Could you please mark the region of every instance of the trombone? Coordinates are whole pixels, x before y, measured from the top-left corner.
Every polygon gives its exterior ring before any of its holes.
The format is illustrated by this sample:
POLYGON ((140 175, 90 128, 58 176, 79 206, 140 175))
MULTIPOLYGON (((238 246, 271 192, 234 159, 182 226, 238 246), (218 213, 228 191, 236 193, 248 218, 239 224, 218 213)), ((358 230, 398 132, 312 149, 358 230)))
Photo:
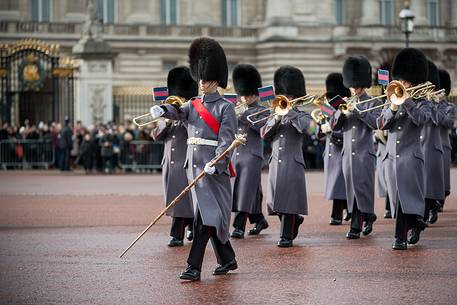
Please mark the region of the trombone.
POLYGON ((400 81, 394 80, 389 83, 386 88, 384 95, 376 96, 370 99, 362 101, 358 101, 353 104, 355 109, 360 113, 362 113, 370 111, 387 106, 391 104, 398 105, 398 106, 402 105, 407 98, 410 97, 413 99, 417 99, 429 96, 434 93, 434 89, 435 85, 430 82, 425 82, 414 87, 406 88, 400 81), (359 109, 358 107, 363 104, 367 103, 380 98, 386 98, 387 100, 384 104, 379 105, 364 109, 359 109), (392 95, 395 95, 397 98, 396 102, 391 100, 392 95))
MULTIPOLYGON (((136 126, 141 127, 143 127, 152 123, 157 122, 160 118, 153 119, 150 113, 147 113, 133 118, 133 122, 136 126)), ((167 104, 174 105, 178 107, 180 107, 187 102, 184 98, 177 96, 170 96, 166 98, 166 100, 161 104, 167 104)))
POLYGON ((250 114, 246 118, 251 124, 255 124, 269 119, 276 115, 282 116, 287 114, 291 109, 299 104, 303 106, 313 103, 317 98, 313 95, 307 95, 290 100, 286 96, 282 95, 276 95, 269 108, 250 114), (266 112, 270 112, 270 115, 263 117, 259 119, 255 120, 253 118, 266 112))

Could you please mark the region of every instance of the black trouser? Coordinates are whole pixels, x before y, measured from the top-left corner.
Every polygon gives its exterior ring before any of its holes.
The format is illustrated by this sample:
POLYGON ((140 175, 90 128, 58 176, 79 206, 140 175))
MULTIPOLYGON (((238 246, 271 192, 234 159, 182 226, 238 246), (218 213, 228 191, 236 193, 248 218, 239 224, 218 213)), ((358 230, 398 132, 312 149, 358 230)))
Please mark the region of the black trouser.
POLYGON ((203 260, 207 243, 211 239, 212 246, 216 256, 217 262, 222 265, 226 264, 235 259, 235 253, 229 241, 224 244, 221 242, 217 236, 215 227, 212 227, 203 225, 202 219, 199 210, 197 210, 197 214, 194 220, 194 236, 192 244, 187 263, 200 270, 202 265, 203 260))
POLYGON ((357 206, 357 202, 355 198, 354 199, 353 208, 352 212, 351 225, 351 230, 355 232, 360 233, 362 229, 363 222, 365 217, 365 214, 360 211, 357 206))
POLYGON ((389 196, 387 195, 386 194, 385 205, 385 210, 387 211, 391 211, 390 202, 389 196))
POLYGON ((363 221, 369 221, 373 219, 374 218, 374 214, 368 213, 364 213, 359 210, 357 206, 357 202, 355 198, 354 197, 354 202, 352 214, 351 223, 351 230, 354 232, 360 233, 362 229, 363 221))
POLYGON ((251 224, 257 223, 264 219, 265 219, 263 213, 249 214, 246 212, 237 212, 234 219, 233 226, 234 228, 239 229, 245 231, 246 223, 248 218, 251 224))
POLYGON ((407 236, 408 230, 409 230, 416 226, 416 219, 418 216, 414 214, 404 214, 399 200, 397 198, 396 210, 395 233, 395 238, 400 241, 402 242, 406 242, 407 240, 407 236))
POLYGON ((299 218, 300 216, 296 214, 287 214, 281 213, 283 214, 278 214, 278 216, 281 222, 280 234, 280 238, 290 239, 291 240, 295 239, 295 233, 297 229, 298 223, 299 218))
POLYGON ((331 216, 331 218, 342 221, 343 215, 343 210, 346 209, 347 209, 347 202, 346 200, 334 199, 333 202, 331 216))
POLYGON ((173 217, 172 218, 172 224, 170 232, 170 236, 182 240, 184 239, 184 235, 186 226, 194 224, 193 223, 193 218, 173 217))

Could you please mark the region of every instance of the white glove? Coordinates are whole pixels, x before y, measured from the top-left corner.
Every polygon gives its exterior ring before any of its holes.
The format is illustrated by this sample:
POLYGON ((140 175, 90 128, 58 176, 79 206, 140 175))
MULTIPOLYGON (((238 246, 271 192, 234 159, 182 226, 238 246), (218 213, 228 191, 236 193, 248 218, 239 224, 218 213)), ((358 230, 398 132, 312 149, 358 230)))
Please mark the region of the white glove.
POLYGON ((321 125, 321 129, 322 133, 328 133, 332 131, 329 123, 327 122, 321 125))
POLYGON ((160 106, 156 105, 152 107, 151 106, 150 111, 151 117, 154 119, 161 117, 165 112, 160 106))
POLYGON ((207 174, 212 175, 216 172, 216 170, 215 166, 211 166, 210 163, 212 162, 208 162, 205 166, 204 168, 204 172, 207 174))

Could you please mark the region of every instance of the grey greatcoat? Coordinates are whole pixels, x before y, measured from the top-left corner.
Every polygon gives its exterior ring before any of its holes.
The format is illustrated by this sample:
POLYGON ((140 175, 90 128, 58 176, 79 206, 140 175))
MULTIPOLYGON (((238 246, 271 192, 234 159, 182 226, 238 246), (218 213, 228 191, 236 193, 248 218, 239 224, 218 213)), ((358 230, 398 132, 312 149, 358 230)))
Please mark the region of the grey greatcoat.
POLYGON ((261 172, 263 157, 263 144, 260 135, 260 129, 263 124, 252 124, 246 119, 247 115, 257 112, 266 108, 257 102, 253 102, 248 108, 239 118, 238 123, 238 133, 247 133, 247 141, 246 145, 238 147, 232 156, 232 162, 236 172, 236 177, 233 184, 233 206, 232 210, 235 212, 245 212, 251 214, 258 214, 262 212, 261 208, 262 198, 263 198, 261 184, 261 172))
MULTIPOLYGON (((374 214, 374 192, 376 156, 375 149, 372 137, 372 132, 376 127, 376 120, 382 110, 378 109, 364 113, 360 113, 356 110, 347 116, 342 113, 340 109, 336 111, 332 122, 332 130, 341 130, 343 134, 342 165, 346 188, 348 211, 353 211, 354 198, 356 199, 358 209, 363 213, 374 214)), ((380 104, 380 100, 375 100, 359 106, 360 110, 380 104)), ((370 98, 365 92, 360 98, 362 101, 370 98)))
POLYGON ((424 157, 420 142, 420 136, 422 127, 428 120, 430 116, 430 103, 424 99, 416 100, 408 99, 400 106, 398 111, 394 113, 390 108, 384 109, 377 121, 379 129, 389 131, 389 135, 384 155, 382 159, 385 164, 385 170, 387 178, 387 187, 392 212, 395 218, 397 197, 401 204, 403 213, 407 214, 424 215, 425 203, 424 199, 425 175, 424 157))
POLYGON ((272 126, 272 117, 261 129, 261 136, 265 139, 271 141, 272 149, 272 153, 269 162, 269 182, 267 196, 267 203, 271 210, 277 213, 292 214, 299 214, 308 215, 305 173, 305 165, 302 148, 304 136, 303 135, 309 127, 312 119, 310 115, 306 113, 294 110, 290 110, 288 114, 282 117, 272 126))
MULTIPOLYGON (((219 134, 217 136, 212 130, 200 117, 196 110, 190 102, 186 103, 178 110, 172 105, 163 105, 167 110, 163 117, 176 120, 186 120, 188 125, 188 138, 193 137, 216 141, 218 142, 217 147, 206 145, 188 145, 186 159, 183 167, 187 169, 187 175, 189 181, 193 179, 204 170, 205 164, 226 150, 234 140, 237 126, 237 120, 234 108, 234 104, 226 100, 217 92, 211 94, 207 94, 202 97, 204 106, 220 124, 219 134)), ((229 156, 216 165, 216 174, 212 175, 207 175, 196 184, 192 191, 192 198, 194 205, 200 212, 202 219, 204 225, 216 228, 217 236, 224 245, 229 239, 229 230, 232 202, 232 196, 230 178, 230 173, 228 167, 230 156, 229 156)))
POLYGON ((421 144, 424 155, 425 165, 425 198, 439 200, 444 199, 444 180, 443 157, 443 150, 441 140, 440 128, 438 125, 438 104, 435 102, 429 101, 430 105, 430 119, 423 126, 420 138, 421 138, 421 144))
POLYGON ((456 116, 456 106, 444 100, 439 103, 437 119, 440 127, 440 132, 443 150, 443 163, 444 175, 445 191, 449 193, 451 188, 450 181, 451 154, 451 150, 452 150, 450 142, 449 131, 453 127, 456 116))
POLYGON ((342 153, 343 137, 342 133, 337 131, 333 131, 333 132, 326 134, 326 141, 324 155, 325 190, 325 198, 328 200, 346 200, 345 182, 342 167, 342 153))
POLYGON ((382 198, 388 197, 387 196, 387 178, 385 174, 384 162, 383 164, 382 159, 382 158, 385 154, 386 148, 386 143, 385 145, 381 140, 377 141, 377 152, 376 157, 377 155, 376 170, 377 180, 378 196, 382 198))
MULTIPOLYGON (((164 141, 164 153, 161 165, 162 167, 162 176, 165 193, 165 201, 167 205, 187 186, 188 182, 186 172, 184 168, 184 163, 186 158, 187 144, 186 146, 187 134, 187 129, 184 123, 179 121, 175 121, 169 125, 165 120, 160 120, 156 126, 152 131, 152 136, 155 141, 164 141)), ((188 193, 173 207, 166 214, 173 217, 193 218, 194 214, 191 195, 188 193)))

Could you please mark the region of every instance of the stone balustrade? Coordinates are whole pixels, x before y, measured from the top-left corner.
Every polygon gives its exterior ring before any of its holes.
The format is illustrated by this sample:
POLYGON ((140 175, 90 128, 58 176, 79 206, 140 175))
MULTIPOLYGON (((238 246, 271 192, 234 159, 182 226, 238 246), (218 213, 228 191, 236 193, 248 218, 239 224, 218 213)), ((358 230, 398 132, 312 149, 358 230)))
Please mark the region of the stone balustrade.
MULTIPOLYGON (((255 40, 261 40, 271 27, 241 27, 197 26, 174 26, 139 24, 103 24, 102 31, 107 37, 114 36, 126 36, 143 38, 154 37, 187 37, 210 36, 218 38, 229 38, 255 40)), ((376 25, 354 26, 296 26, 292 25, 287 28, 294 28, 293 37, 287 36, 299 40, 334 41, 350 40, 357 41, 385 41, 403 40, 404 35, 398 26, 382 26, 376 25)), ((0 33, 4 33, 3 37, 27 34, 39 34, 43 35, 54 34, 65 34, 79 36, 82 27, 82 23, 46 23, 22 21, 0 21, 0 33)), ((412 41, 457 42, 457 27, 439 27, 417 26, 411 36, 412 41)))

